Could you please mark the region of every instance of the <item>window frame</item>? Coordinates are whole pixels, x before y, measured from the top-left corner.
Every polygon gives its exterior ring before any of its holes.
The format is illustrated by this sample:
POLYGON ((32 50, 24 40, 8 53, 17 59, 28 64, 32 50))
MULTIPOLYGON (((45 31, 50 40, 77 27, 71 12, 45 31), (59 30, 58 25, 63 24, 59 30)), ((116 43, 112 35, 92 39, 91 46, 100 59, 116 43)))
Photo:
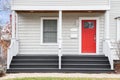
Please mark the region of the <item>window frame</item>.
POLYGON ((58 18, 56 17, 41 17, 41 45, 58 45, 58 18), (57 20, 57 42, 55 43, 44 43, 43 40, 43 26, 44 28, 43 23, 44 20, 57 20))

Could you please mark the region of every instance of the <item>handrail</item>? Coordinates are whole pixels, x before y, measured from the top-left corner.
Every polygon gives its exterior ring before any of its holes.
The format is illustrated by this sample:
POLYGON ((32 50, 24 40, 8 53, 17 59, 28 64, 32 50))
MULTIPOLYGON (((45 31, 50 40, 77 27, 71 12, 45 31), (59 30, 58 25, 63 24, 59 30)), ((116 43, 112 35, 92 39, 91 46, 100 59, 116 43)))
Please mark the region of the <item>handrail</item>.
POLYGON ((13 57, 12 51, 14 48, 14 43, 15 42, 11 41, 11 44, 9 48, 8 47, 7 59, 7 68, 8 70, 13 57))
POLYGON ((107 40, 103 42, 103 53, 107 56, 110 63, 111 69, 113 70, 114 69, 114 65, 113 52, 112 50, 113 48, 109 40, 107 40))
POLYGON ((10 64, 14 55, 15 57, 19 51, 18 52, 18 47, 19 43, 18 40, 14 39, 13 40, 12 38, 11 43, 8 49, 7 54, 7 69, 11 68, 10 67, 10 64))

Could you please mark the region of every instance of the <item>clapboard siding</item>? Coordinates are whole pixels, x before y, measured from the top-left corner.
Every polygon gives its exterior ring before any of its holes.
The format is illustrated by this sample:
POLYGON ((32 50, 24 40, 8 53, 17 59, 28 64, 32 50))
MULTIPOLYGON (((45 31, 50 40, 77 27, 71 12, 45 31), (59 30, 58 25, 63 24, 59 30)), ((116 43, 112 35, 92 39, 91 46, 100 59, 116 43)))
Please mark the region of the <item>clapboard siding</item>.
MULTIPOLYGON (((56 13, 43 13, 45 14, 41 13, 18 13, 18 36, 20 45, 19 46, 20 54, 58 54, 58 45, 41 45, 40 43, 41 39, 40 35, 41 37, 40 28, 41 30, 41 25, 40 21, 41 17, 56 17, 59 15, 56 13)), ((104 30, 104 13, 63 13, 63 19, 62 36, 63 40, 62 45, 62 53, 65 54, 79 54, 79 36, 80 36, 79 33, 79 17, 99 17, 99 39, 100 37, 99 44, 99 52, 102 53, 102 49, 103 43, 102 45, 103 40, 104 30), (74 39, 73 39, 70 37, 71 33, 74 33, 78 35, 78 38, 74 39), (71 28, 77 28, 77 31, 71 32, 71 28)))
MULTIPOLYGON (((115 40, 116 42, 117 38, 117 26, 116 19, 115 18, 120 16, 120 0, 111 0, 111 4, 110 17, 110 39, 115 40)), ((113 53, 114 51, 113 55, 114 53, 113 57, 114 59, 118 59, 117 55, 116 54, 115 46, 116 46, 115 42, 112 43, 112 44, 114 48, 113 51, 114 49, 113 53)))
POLYGON ((79 38, 75 39, 71 39, 70 36, 71 33, 75 33, 78 34, 78 38, 80 36, 79 33, 79 24, 78 26, 79 22, 78 21, 79 17, 99 17, 99 22, 100 20, 99 24, 100 28, 99 26, 99 39, 100 37, 99 44, 99 53, 102 53, 102 49, 103 43, 102 45, 103 40, 104 30, 104 13, 64 13, 63 16, 63 35, 62 33, 63 39, 63 45, 62 43, 63 49, 62 50, 63 54, 78 54, 79 52, 79 38), (70 31, 71 28, 77 28, 77 31, 73 32, 70 31))
POLYGON ((109 4, 109 0, 12 0, 12 5, 15 6, 15 5, 20 6, 83 6, 96 5, 108 5, 109 4))
POLYGON ((110 17, 110 38, 112 39, 116 39, 117 35, 117 27, 115 18, 119 16, 120 16, 120 0, 111 0, 111 4, 110 17))

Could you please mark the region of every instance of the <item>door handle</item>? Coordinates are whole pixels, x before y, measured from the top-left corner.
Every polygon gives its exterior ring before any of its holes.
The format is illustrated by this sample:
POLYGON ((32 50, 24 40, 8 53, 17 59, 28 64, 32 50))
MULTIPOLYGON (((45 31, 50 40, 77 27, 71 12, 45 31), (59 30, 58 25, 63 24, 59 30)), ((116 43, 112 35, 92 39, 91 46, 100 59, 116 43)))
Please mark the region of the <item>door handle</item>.
POLYGON ((94 40, 96 41, 96 33, 94 36, 94 40))

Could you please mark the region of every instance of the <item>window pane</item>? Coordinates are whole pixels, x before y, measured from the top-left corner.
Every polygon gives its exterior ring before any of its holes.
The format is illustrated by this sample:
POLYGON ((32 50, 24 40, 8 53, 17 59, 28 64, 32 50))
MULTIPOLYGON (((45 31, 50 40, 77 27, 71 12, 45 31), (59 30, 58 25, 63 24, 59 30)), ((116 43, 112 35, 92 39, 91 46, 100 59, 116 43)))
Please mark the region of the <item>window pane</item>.
POLYGON ((89 22, 91 21, 87 22, 84 22, 84 28, 92 28, 90 29, 94 28, 94 22, 89 22))
POLYGON ((57 43, 57 20, 44 20, 43 23, 43 42, 46 43, 57 43))

